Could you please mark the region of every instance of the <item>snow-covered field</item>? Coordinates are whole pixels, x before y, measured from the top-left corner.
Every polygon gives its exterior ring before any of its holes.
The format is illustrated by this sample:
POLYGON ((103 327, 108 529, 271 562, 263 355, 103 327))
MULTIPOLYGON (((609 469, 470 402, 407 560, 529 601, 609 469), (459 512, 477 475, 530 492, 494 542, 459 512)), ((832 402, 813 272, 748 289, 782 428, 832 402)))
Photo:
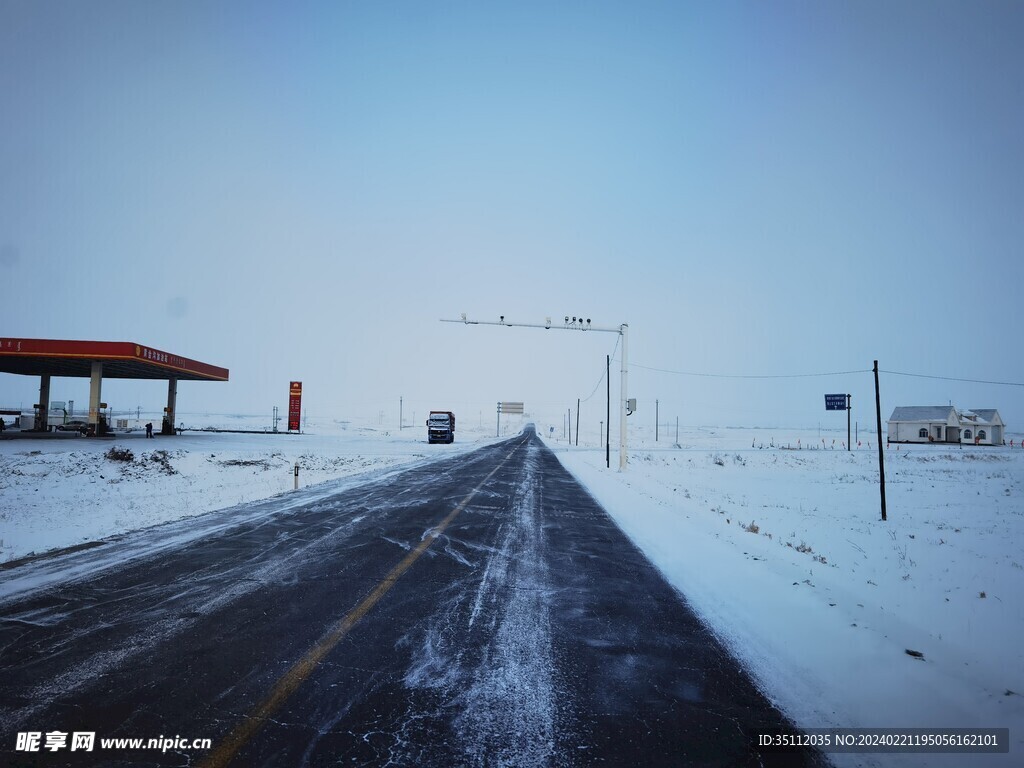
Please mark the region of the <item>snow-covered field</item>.
MULTIPOLYGON (((312 426, 303 435, 186 431, 181 436, 146 439, 143 430, 97 440, 66 433, 39 438, 0 440, 0 562, 94 541, 124 532, 269 497, 294 489, 294 465, 298 462, 300 488, 343 477, 364 478, 386 470, 470 450, 495 439, 492 431, 457 426, 458 441, 452 445, 427 445, 425 428, 388 429, 381 425, 331 421, 312 426), (110 450, 131 452, 130 461, 109 457, 110 450)), ((220 429, 263 429, 261 419, 205 416, 197 422, 220 429)))
MULTIPOLYGON (((849 453, 839 447, 844 434, 774 430, 687 428, 675 442, 634 432, 627 473, 605 469, 603 451, 552 440, 547 443, 746 665, 769 696, 802 727, 1010 727, 1010 755, 833 755, 837 765, 1020 765, 1024 741, 1024 449, 892 446, 886 458, 888 522, 880 522, 876 452, 866 446, 849 453)), ((400 467, 475 448, 495 439, 490 428, 461 425, 455 446, 425 444, 425 428, 388 429, 380 424, 326 423, 309 425, 306 435, 187 432, 180 437, 147 439, 139 432, 99 441, 75 437, 0 440, 0 561, 7 561, 291 491, 294 462, 299 462, 301 486, 347 478, 354 484, 400 467), (130 462, 108 457, 111 447, 132 451, 130 462)), ((207 419, 203 423, 225 428, 261 427, 243 420, 207 419)))
POLYGON ((619 473, 614 445, 610 472, 603 451, 550 442, 552 448, 753 673, 765 691, 802 727, 1010 727, 1010 755, 834 755, 838 765, 1022 765, 1024 738, 1024 449, 893 446, 886 454, 888 522, 880 522, 877 450, 844 451, 830 433, 823 445, 817 431, 725 429, 688 429, 676 447, 673 440, 633 439, 629 472, 619 473))

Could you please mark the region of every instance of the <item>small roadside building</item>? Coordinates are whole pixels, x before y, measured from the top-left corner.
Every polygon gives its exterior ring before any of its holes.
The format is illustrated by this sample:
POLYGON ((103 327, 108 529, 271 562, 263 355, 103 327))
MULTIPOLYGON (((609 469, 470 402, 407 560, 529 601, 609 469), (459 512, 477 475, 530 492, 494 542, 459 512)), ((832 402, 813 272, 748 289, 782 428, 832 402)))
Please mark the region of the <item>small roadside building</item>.
POLYGON ((888 422, 887 441, 899 443, 942 443, 1002 445, 1005 425, 996 409, 975 409, 962 411, 949 406, 904 406, 895 408, 888 422))
POLYGON ((895 408, 888 422, 887 433, 887 442, 914 443, 945 442, 950 443, 960 443, 960 422, 955 408, 951 406, 907 406, 895 408))

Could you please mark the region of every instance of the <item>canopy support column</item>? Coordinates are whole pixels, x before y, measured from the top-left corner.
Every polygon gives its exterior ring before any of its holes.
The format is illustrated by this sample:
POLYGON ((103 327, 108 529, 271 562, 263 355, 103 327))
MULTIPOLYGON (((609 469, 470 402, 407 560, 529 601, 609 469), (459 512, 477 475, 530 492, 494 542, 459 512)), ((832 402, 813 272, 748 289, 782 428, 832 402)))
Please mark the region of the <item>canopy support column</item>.
POLYGON ((91 434, 100 434, 101 399, 102 377, 103 363, 100 361, 91 361, 91 368, 89 406, 89 414, 88 419, 91 434))
POLYGON ((39 407, 34 426, 36 430, 45 432, 49 430, 48 418, 50 394, 50 375, 42 375, 40 378, 39 403, 39 407))
POLYGON ((167 405, 165 409, 164 420, 162 425, 161 434, 167 435, 171 435, 175 434, 174 428, 176 404, 177 385, 178 381, 176 377, 168 380, 168 390, 167 405))

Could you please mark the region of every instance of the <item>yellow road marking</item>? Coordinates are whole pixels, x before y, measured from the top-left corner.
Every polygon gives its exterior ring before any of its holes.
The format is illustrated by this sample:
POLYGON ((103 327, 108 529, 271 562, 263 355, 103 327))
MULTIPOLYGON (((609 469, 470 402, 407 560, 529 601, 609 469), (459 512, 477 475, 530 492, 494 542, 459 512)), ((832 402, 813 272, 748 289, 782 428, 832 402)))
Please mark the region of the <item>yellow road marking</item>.
POLYGON ((294 665, 276 683, 268 696, 218 746, 210 756, 200 764, 201 768, 221 768, 229 764, 240 749, 252 739, 267 721, 312 673, 322 660, 377 603, 465 508, 479 491, 516 451, 515 447, 446 517, 427 534, 415 548, 392 569, 360 603, 340 620, 294 665))

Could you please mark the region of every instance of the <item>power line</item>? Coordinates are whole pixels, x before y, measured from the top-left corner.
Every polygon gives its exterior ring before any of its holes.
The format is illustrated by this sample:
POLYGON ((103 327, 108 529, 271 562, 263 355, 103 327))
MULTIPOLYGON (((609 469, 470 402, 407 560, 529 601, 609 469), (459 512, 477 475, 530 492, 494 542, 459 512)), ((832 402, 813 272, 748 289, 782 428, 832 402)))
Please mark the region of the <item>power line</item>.
POLYGON ((583 399, 581 402, 586 402, 593 397, 596 393, 602 382, 603 382, 606 374, 602 373, 593 390, 588 397, 583 399))
POLYGON ((633 363, 634 367, 652 371, 678 375, 698 377, 732 379, 780 379, 803 378, 848 375, 866 373, 872 373, 872 369, 865 369, 835 372, 795 374, 760 375, 736 375, 681 371, 651 367, 633 363))
MULTIPOLYGON (((873 369, 865 369, 831 372, 794 374, 776 374, 772 375, 756 374, 723 374, 665 369, 633 363, 634 367, 646 370, 676 375, 709 378, 732 379, 784 379, 841 376, 865 373, 872 373, 873 369)), ((920 378, 968 383, 976 383, 994 385, 1024 387, 1024 383, 930 375, 879 369, 880 373, 920 378)))
POLYGON ((983 380, 918 374, 885 370, 880 370, 880 372, 892 375, 898 375, 912 377, 969 383, 978 383, 996 385, 1024 387, 1024 383, 983 380))
MULTIPOLYGON (((586 402, 590 400, 596 393, 600 385, 605 378, 605 372, 601 372, 603 373, 595 385, 594 389, 589 396, 580 402, 586 402)), ((613 349, 612 354, 613 357, 617 350, 619 342, 620 337, 617 336, 615 346, 613 349)))

